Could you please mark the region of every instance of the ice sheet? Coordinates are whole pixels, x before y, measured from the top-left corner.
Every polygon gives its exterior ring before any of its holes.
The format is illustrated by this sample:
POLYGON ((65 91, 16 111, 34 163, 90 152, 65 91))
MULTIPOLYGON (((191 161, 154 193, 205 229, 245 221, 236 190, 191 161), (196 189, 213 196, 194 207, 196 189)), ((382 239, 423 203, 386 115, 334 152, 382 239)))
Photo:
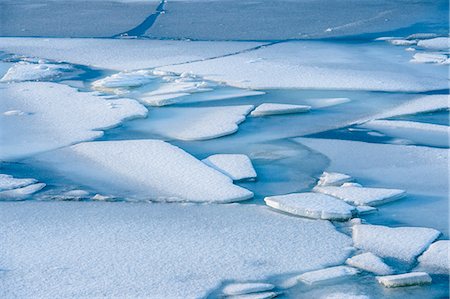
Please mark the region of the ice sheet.
POLYGON ((253 167, 251 160, 246 155, 240 154, 216 154, 208 157, 202 160, 205 164, 223 173, 228 176, 233 180, 255 179, 257 175, 253 167))
POLYGON ((429 273, 436 274, 440 274, 449 275, 449 270, 450 266, 449 264, 450 240, 439 240, 434 243, 418 258, 419 264, 415 270, 421 271, 425 271, 429 273))

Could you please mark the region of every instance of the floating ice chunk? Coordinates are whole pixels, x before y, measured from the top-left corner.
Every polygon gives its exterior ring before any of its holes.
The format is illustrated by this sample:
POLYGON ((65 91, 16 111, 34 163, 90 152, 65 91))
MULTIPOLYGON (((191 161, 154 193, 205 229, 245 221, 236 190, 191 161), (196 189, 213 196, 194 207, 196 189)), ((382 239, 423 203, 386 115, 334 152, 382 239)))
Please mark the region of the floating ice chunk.
POLYGON ((33 184, 37 182, 35 179, 28 178, 24 179, 20 179, 12 177, 11 175, 1 174, 0 175, 0 191, 2 190, 6 190, 18 188, 33 184))
POLYGON ((291 114, 296 113, 305 112, 309 111, 311 107, 310 106, 300 105, 287 104, 269 103, 263 103, 257 107, 251 113, 252 116, 263 116, 283 114, 291 114))
POLYGON ((327 294, 319 298, 322 299, 370 299, 370 297, 366 295, 357 294, 349 293, 334 293, 330 294, 327 294))
POLYGON ((318 186, 314 188, 314 191, 319 192, 333 196, 356 205, 377 205, 396 200, 401 198, 405 196, 406 192, 404 190, 394 189, 377 188, 355 187, 344 187, 326 186, 322 187, 318 186))
POLYGON ((246 155, 238 154, 215 154, 217 155, 212 155, 201 161, 209 166, 223 173, 228 176, 233 180, 237 180, 252 179, 256 178, 257 174, 253 167, 251 160, 246 155))
POLYGON ((344 183, 340 186, 343 187, 362 187, 362 185, 358 183, 352 182, 348 182, 344 183))
POLYGON ((431 277, 427 273, 423 272, 412 272, 410 273, 400 274, 396 275, 380 276, 377 277, 377 281, 384 286, 390 288, 397 287, 401 287, 417 285, 421 285, 430 284, 432 281, 431 277))
POLYGON ((438 35, 434 33, 415 33, 417 34, 412 34, 406 37, 406 39, 410 40, 413 39, 429 39, 437 37, 438 35))
POLYGON ((313 108, 326 108, 347 103, 351 101, 349 98, 326 98, 322 99, 314 99, 308 100, 308 104, 309 102, 313 108))
POLYGON ((381 132, 386 135, 393 137, 410 140, 417 143, 431 146, 448 147, 449 145, 449 141, 450 127, 445 125, 441 125, 417 122, 409 121, 385 120, 374 120, 360 125, 360 127, 381 132))
POLYGON ((152 71, 148 70, 137 70, 139 71, 127 72, 122 72, 97 80, 92 83, 92 87, 96 90, 109 92, 113 92, 119 94, 123 93, 129 88, 138 87, 151 82, 155 80, 155 76, 152 71))
POLYGON ((391 40, 386 40, 393 45, 398 46, 408 46, 415 45, 417 44, 417 40, 413 40, 397 39, 389 39, 391 40))
POLYGON ((450 240, 440 240, 430 245, 430 247, 418 258, 419 264, 416 270, 420 271, 422 270, 434 274, 440 274, 449 275, 449 264, 450 240))
POLYGON ((94 139, 104 134, 100 130, 120 124, 124 119, 146 116, 147 109, 134 100, 127 99, 107 100, 87 92, 79 92, 73 88, 60 84, 45 82, 23 82, 0 85, 0 92, 2 96, 2 104, 0 108, 0 126, 2 130, 0 137, 0 160, 10 160, 69 145, 77 142, 94 139), (8 111, 10 106, 29 114, 19 117, 4 116, 3 112, 8 111))
POLYGON ((19 200, 24 199, 37 192, 44 188, 47 185, 43 183, 35 183, 37 184, 33 184, 23 187, 9 190, 1 191, 0 192, 0 200, 19 200))
POLYGON ((360 254, 347 259, 346 263, 351 266, 370 272, 374 273, 378 275, 388 275, 393 273, 393 270, 386 264, 382 260, 382 259, 370 252, 365 252, 367 253, 360 254))
POLYGON ((345 174, 333 172, 323 172, 323 173, 320 178, 317 185, 320 186, 338 186, 343 184, 352 180, 351 176, 345 174))
POLYGON ((8 116, 21 116, 26 114, 26 113, 20 110, 11 110, 4 112, 3 115, 8 116))
POLYGON ((304 273, 298 276, 298 280, 299 280, 307 284, 313 284, 325 282, 332 280, 339 279, 355 275, 360 271, 352 267, 344 266, 335 266, 337 267, 332 267, 314 271, 304 273))
POLYGON ((437 53, 416 53, 411 60, 411 62, 418 63, 427 63, 444 64, 448 64, 450 60, 449 59, 446 55, 437 53))
POLYGON ((351 218, 355 208, 338 199, 324 194, 314 193, 296 193, 285 195, 274 196, 266 197, 264 200, 267 205, 275 209, 283 211, 292 214, 305 217, 312 218, 330 220, 347 220, 351 218))
POLYGON ((413 52, 417 50, 413 47, 409 47, 404 49, 406 50, 404 51, 413 52))
POLYGON ((277 297, 279 294, 280 296, 280 292, 262 292, 260 293, 246 294, 240 295, 236 295, 225 297, 228 299, 269 299, 277 297))
POLYGON ((239 295, 269 291, 275 288, 276 287, 272 284, 268 283, 235 283, 227 285, 223 288, 222 293, 226 295, 239 295))
POLYGON ((58 64, 51 64, 47 63, 41 64, 37 64, 25 62, 19 62, 14 64, 0 80, 0 82, 8 82, 15 81, 13 82, 30 81, 38 81, 53 78, 60 76, 65 72, 72 70, 72 67, 68 65, 58 64))
POLYGON ((363 215, 371 213, 377 211, 377 209, 373 207, 369 206, 358 206, 356 207, 358 214, 359 215, 363 215))
POLYGON ((420 47, 435 50, 441 50, 448 51, 449 49, 449 42, 450 38, 448 37, 439 37, 435 38, 418 41, 418 45, 420 47))
POLYGON ((427 248, 440 234, 440 232, 436 230, 428 228, 414 227, 404 227, 392 228, 384 226, 372 225, 357 225, 353 227, 353 236, 354 246, 374 253, 375 254, 382 257, 389 257, 394 258, 408 262, 411 262, 427 248))

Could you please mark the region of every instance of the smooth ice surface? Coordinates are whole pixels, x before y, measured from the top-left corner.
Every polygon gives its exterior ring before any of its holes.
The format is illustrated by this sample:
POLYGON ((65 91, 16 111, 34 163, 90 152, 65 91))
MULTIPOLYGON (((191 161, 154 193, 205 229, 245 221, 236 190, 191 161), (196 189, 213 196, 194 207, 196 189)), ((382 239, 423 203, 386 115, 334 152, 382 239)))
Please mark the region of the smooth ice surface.
POLYGON ((246 155, 240 154, 216 154, 208 157, 202 160, 205 164, 219 171, 228 176, 233 180, 239 180, 256 178, 257 174, 253 167, 251 160, 246 155))
POLYGON ((79 92, 75 89, 62 84, 38 82, 25 82, 23 83, 0 84, 0 91, 2 95, 2 101, 0 105, 0 126, 2 130, 0 137, 0 160, 10 160, 24 157, 45 151, 96 138, 102 136, 102 129, 108 128, 118 125, 125 119, 146 116, 147 109, 134 100, 126 99, 106 100, 91 93, 79 92), (6 115, 2 112, 17 110, 23 111, 24 115, 6 115))
POLYGON ((128 203, 70 202, 28 202, 17 203, 0 203, 1 251, 0 263, 3 270, 0 297, 5 298, 21 297, 60 298, 74 297, 143 298, 197 298, 205 296, 225 280, 244 281, 264 281, 270 276, 291 273, 299 273, 342 263, 347 257, 351 240, 339 232, 327 221, 307 220, 274 213, 265 207, 250 205, 189 205, 128 203))
POLYGON ((360 127, 377 131, 389 136, 399 138, 410 140, 416 143, 430 146, 447 147, 449 146, 449 140, 450 128, 449 126, 424 123, 408 121, 390 120, 374 120, 360 125, 360 127))
POLYGON ((421 271, 425 271, 429 273, 436 274, 440 274, 449 275, 450 259, 449 260, 450 246, 450 240, 439 240, 434 243, 418 258, 419 264, 416 270, 421 271))
POLYGON ((402 198, 406 194, 404 190, 394 189, 377 188, 355 187, 346 187, 326 186, 322 187, 318 186, 314 188, 314 191, 319 192, 333 196, 356 205, 377 205, 396 200, 402 198))
POLYGON ((448 37, 437 37, 437 38, 422 40, 418 42, 418 46, 424 48, 435 50, 441 50, 448 51, 450 46, 449 42, 450 38, 448 37))
POLYGON ((34 81, 38 81, 48 79, 55 78, 72 69, 70 66, 66 65, 59 64, 39 63, 38 64, 25 62, 19 62, 14 64, 0 80, 0 82, 9 82, 34 81))
POLYGON ((291 214, 311 218, 331 220, 347 220, 351 218, 355 208, 336 198, 327 195, 315 193, 294 193, 292 194, 266 197, 264 200, 267 205, 275 209, 283 211, 291 214))
POLYGON ((29 178, 23 179, 15 178, 10 175, 2 174, 0 174, 0 191, 18 188, 26 186, 38 182, 34 179, 29 178))
POLYGON ((87 142, 44 155, 40 159, 69 176, 75 176, 80 182, 116 197, 126 197, 132 200, 145 200, 178 202, 182 201, 201 202, 215 202, 220 203, 244 200, 252 197, 253 193, 243 188, 233 185, 231 179, 225 175, 211 168, 181 149, 168 143, 158 140, 129 140, 121 141, 87 142))
POLYGON ((47 185, 43 183, 35 183, 37 184, 32 184, 27 186, 8 190, 0 191, 0 200, 20 200, 24 199, 37 192, 44 188, 47 185))
POLYGON ((320 178, 317 185, 320 186, 338 186, 343 184, 352 180, 351 176, 345 174, 333 172, 323 172, 323 173, 320 178))
POLYGON ((374 273, 378 275, 385 275, 392 274, 393 270, 387 265, 382 261, 382 259, 370 252, 366 252, 352 257, 347 259, 346 263, 351 266, 370 272, 374 273))
POLYGON ((261 292, 265 291, 269 291, 275 288, 276 287, 272 284, 266 283, 234 283, 226 286, 222 289, 222 293, 226 295, 239 295, 253 293, 261 292))
POLYGON ((440 235, 440 232, 434 229, 418 227, 400 227, 392 228, 384 226, 374 225, 355 225, 353 228, 353 236, 354 246, 371 252, 381 257, 389 257, 408 262, 412 262, 419 255, 440 235))
POLYGON ((384 286, 389 288, 394 287, 403 287, 408 286, 419 285, 430 284, 432 281, 431 277, 427 273, 423 272, 412 272, 410 273, 400 274, 396 275, 380 276, 377 277, 377 281, 384 286))
POLYGON ((339 279, 358 274, 358 270, 354 268, 346 266, 337 266, 335 267, 327 268, 319 270, 304 273, 298 276, 298 280, 307 284, 313 284, 325 282, 332 280, 339 279))
POLYGON ((121 70, 137 70, 170 64, 183 63, 189 61, 202 60, 211 57, 221 56, 230 53, 237 52, 260 45, 260 43, 250 42, 215 42, 201 41, 197 42, 185 41, 155 40, 132 40, 110 39, 77 39, 51 38, 47 39, 41 38, 0 38, 0 50, 28 56, 32 56, 108 69, 121 70))
POLYGON ((251 113, 252 116, 264 116, 282 114, 287 114, 305 112, 309 111, 311 107, 310 106, 302 105, 283 104, 273 103, 264 103, 255 108, 251 113))

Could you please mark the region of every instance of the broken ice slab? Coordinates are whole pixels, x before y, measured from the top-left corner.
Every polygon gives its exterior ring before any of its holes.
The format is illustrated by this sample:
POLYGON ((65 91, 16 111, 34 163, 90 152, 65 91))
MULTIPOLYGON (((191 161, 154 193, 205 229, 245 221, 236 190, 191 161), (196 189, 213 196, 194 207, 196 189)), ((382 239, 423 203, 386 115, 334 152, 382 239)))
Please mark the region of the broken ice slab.
POLYGON ((388 265, 383 262, 381 258, 377 256, 370 252, 366 252, 352 257, 347 259, 346 263, 351 266, 358 268, 362 270, 374 273, 378 275, 388 275, 393 273, 393 271, 388 265))
POLYGON ((222 293, 226 295, 239 295, 269 291, 275 288, 276 287, 272 284, 268 283, 259 283, 253 282, 255 283, 233 283, 226 286, 222 289, 222 293))
POLYGON ((289 114, 305 112, 309 111, 311 108, 310 106, 302 105, 285 104, 275 103, 264 103, 260 105, 257 108, 251 112, 251 116, 266 116, 270 115, 289 114))
POLYGON ((401 198, 407 194, 404 190, 394 189, 377 188, 355 187, 342 187, 328 186, 322 187, 318 186, 314 188, 314 191, 333 196, 341 199, 347 202, 357 205, 377 205, 396 200, 401 198))
POLYGON ((410 272, 412 273, 399 274, 397 275, 379 276, 376 278, 379 283, 388 288, 399 287, 430 284, 432 280, 428 273, 422 272, 410 272))
POLYGON ((246 155, 240 154, 214 154, 201 161, 207 165, 223 173, 228 176, 235 181, 239 180, 252 179, 256 178, 257 175, 255 170, 250 159, 246 155))
POLYGON ((352 177, 348 175, 340 173, 334 172, 324 172, 321 176, 317 185, 320 186, 339 186, 343 184, 352 180, 352 177))
POLYGON ((360 271, 352 267, 344 266, 335 266, 337 267, 332 267, 318 270, 304 273, 298 276, 298 280, 299 280, 307 284, 315 284, 329 281, 355 275, 360 271))

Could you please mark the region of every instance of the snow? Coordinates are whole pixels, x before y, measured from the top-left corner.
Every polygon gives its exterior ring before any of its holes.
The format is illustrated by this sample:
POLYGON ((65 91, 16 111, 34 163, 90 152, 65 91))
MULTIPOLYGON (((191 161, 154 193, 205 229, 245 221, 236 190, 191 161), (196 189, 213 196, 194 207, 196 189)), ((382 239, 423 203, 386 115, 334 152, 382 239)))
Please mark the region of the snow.
POLYGON ((222 289, 222 293, 226 295, 240 295, 252 293, 256 293, 260 292, 269 291, 275 288, 275 286, 271 284, 267 283, 234 283, 226 286, 222 289))
POLYGON ((2 102, 0 108, 0 126, 3 132, 0 136, 0 144, 1 148, 0 155, 0 160, 11 160, 24 157, 75 143, 100 137, 103 133, 101 129, 109 128, 117 125, 126 119, 146 116, 147 110, 136 101, 128 99, 106 100, 87 92, 79 92, 75 89, 61 84, 41 82, 25 82, 0 85, 2 96, 2 102), (28 113, 19 117, 3 116, 3 111, 17 109, 28 113))
POLYGON ((430 146, 447 147, 449 146, 449 138, 450 128, 449 126, 433 124, 408 121, 386 120, 373 120, 359 126, 368 129, 375 130, 391 137, 393 137, 410 140, 418 144, 422 144, 430 146))
POLYGON ((391 40, 386 40, 393 45, 398 46, 409 46, 417 44, 417 41, 415 40, 396 39, 395 39, 389 39, 391 40))
POLYGON ((253 109, 253 105, 242 105, 238 106, 199 107, 169 107, 162 109, 152 110, 152 116, 144 122, 134 124, 134 128, 138 131, 149 132, 171 139, 186 140, 204 140, 216 138, 235 133, 238 129, 238 125, 246 119, 246 115, 253 109))
POLYGON ((266 197, 264 200, 267 205, 275 209, 283 211, 292 214, 305 217, 312 218, 330 220, 338 220, 342 221, 350 219, 355 211, 354 207, 347 204, 336 198, 322 194, 314 193, 293 193, 291 194, 266 197))
POLYGON ((365 295, 356 294, 350 293, 331 293, 333 294, 328 294, 321 297, 319 298, 322 299, 370 299, 370 297, 365 295))
POLYGON ((114 197, 124 197, 130 200, 144 200, 178 202, 182 201, 223 203, 244 200, 252 197, 253 193, 243 188, 233 185, 230 178, 206 165, 181 149, 168 143, 158 140, 129 140, 123 141, 88 142, 62 149, 42 157, 49 164, 55 165, 59 170, 87 185, 91 184, 94 189, 101 191, 105 190, 110 195, 114 197))
POLYGON ((413 55, 413 59, 411 59, 411 62, 418 63, 426 63, 445 64, 449 64, 449 59, 446 55, 437 53, 417 53, 413 55))
POLYGON ((347 98, 324 98, 322 99, 311 99, 307 101, 314 109, 325 108, 331 107, 351 102, 351 99, 347 98))
POLYGON ((381 276, 377 277, 377 281, 384 286, 389 288, 396 287, 401 287, 417 285, 421 285, 430 284, 432 281, 431 277, 427 273, 423 272, 412 272, 410 273, 401 274, 395 275, 381 276))
POLYGON ((393 273, 392 269, 382 261, 382 259, 370 252, 366 252, 352 257, 347 259, 346 263, 351 266, 370 272, 374 273, 378 275, 388 275, 393 273))
POLYGON ((240 281, 264 281, 269 277, 289 273, 300 273, 342 263, 349 256, 346 247, 351 245, 351 239, 340 233, 327 221, 312 221, 271 212, 266 207, 251 205, 183 205, 165 204, 89 202, 46 202, 27 201, 18 203, 1 203, 0 213, 1 268, 7 270, 2 273, 1 298, 65 298, 69 297, 146 298, 198 298, 205 297, 225 280, 240 281))
POLYGON ((53 79, 60 76, 65 72, 71 71, 72 67, 68 65, 58 64, 53 64, 45 63, 37 64, 25 62, 19 62, 14 64, 0 80, 0 82, 10 82, 33 81, 39 81, 49 79, 53 79))
POLYGON ((450 241, 448 240, 439 240, 434 243, 418 258, 419 264, 415 270, 421 271, 425 271, 429 273, 436 274, 440 274, 449 275, 449 263, 450 241))
POLYGON ((428 39, 437 37, 437 34, 433 33, 414 33, 416 34, 412 34, 406 37, 407 40, 416 39, 428 39))
POLYGON ((400 227, 392 228, 384 226, 374 225, 355 225, 353 228, 353 239, 355 247, 371 252, 381 257, 389 257, 408 262, 412 262, 419 255, 440 235, 440 232, 434 229, 418 227, 400 227))
POLYGON ((35 56, 58 61, 62 61, 94 67, 122 71, 140 70, 170 64, 182 63, 195 60, 201 60, 243 50, 257 46, 262 43, 250 42, 215 42, 203 41, 193 42, 187 41, 153 40, 143 39, 139 40, 105 39, 55 38, 8 38, 0 38, 0 50, 30 56, 35 56))
POLYGON ((320 186, 338 186, 343 184, 344 183, 351 181, 352 179, 351 177, 345 174, 333 172, 323 172, 323 173, 320 178, 317 185, 320 186))
POLYGON ((14 178, 13 176, 4 174, 0 174, 0 191, 5 190, 13 189, 22 187, 38 182, 34 179, 29 178, 23 179, 14 178))
POLYGON ((344 187, 326 186, 322 187, 318 186, 314 188, 314 191, 319 192, 339 198, 347 202, 357 205, 378 205, 382 204, 402 198, 406 194, 404 190, 395 189, 377 188, 355 187, 344 187))
POLYGON ((201 161, 207 165, 219 171, 228 176, 235 181, 237 180, 252 179, 256 178, 257 174, 253 167, 251 160, 246 155, 240 154, 214 154, 201 161))
POLYGON ((92 85, 93 89, 101 91, 111 91, 117 94, 123 94, 127 88, 138 87, 143 85, 149 83, 155 79, 155 76, 153 72, 148 70, 139 70, 132 72, 121 72, 98 80, 93 82, 92 85))
POLYGON ((263 103, 257 107, 251 112, 251 116, 263 116, 283 114, 288 114, 305 112, 309 111, 311 107, 310 106, 300 105, 285 104, 273 103, 263 103))
POLYGON ((0 191, 0 200, 20 200, 25 199, 31 195, 39 191, 47 185, 43 183, 35 183, 37 184, 33 184, 23 187, 2 191, 0 191))
POLYGON ((269 299, 277 297, 280 293, 278 292, 262 292, 260 293, 249 294, 239 295, 229 296, 225 298, 232 299, 269 299))
POLYGON ((449 49, 449 42, 450 38, 448 37, 439 37, 435 38, 418 41, 418 46, 424 48, 434 50, 439 50, 448 51, 449 49))
POLYGON ((349 277, 347 276, 352 276, 358 274, 358 270, 354 268, 346 266, 337 266, 335 267, 327 268, 309 272, 307 272, 298 276, 298 280, 310 285, 329 281, 349 277))

